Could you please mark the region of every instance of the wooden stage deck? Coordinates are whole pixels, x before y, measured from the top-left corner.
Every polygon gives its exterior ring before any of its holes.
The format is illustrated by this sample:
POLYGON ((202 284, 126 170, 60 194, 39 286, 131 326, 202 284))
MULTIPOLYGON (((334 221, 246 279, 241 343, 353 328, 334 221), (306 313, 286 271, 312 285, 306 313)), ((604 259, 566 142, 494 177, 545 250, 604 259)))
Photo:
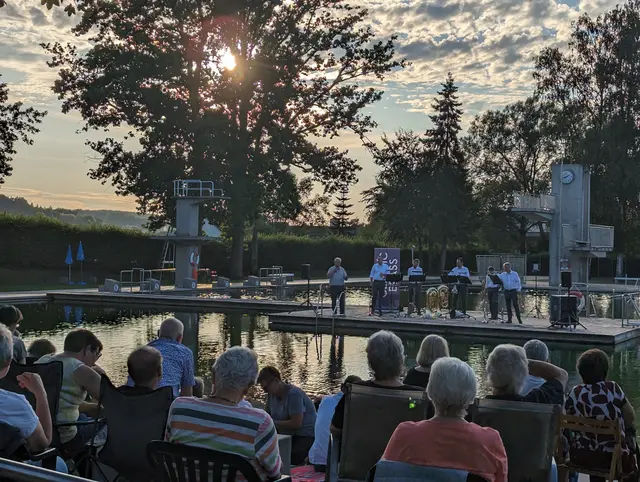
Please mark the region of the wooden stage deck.
MULTIPOLYGON (((549 329, 550 323, 546 317, 541 319, 525 317, 521 326, 514 317, 514 324, 509 324, 498 322, 483 323, 482 312, 468 312, 478 319, 427 319, 414 317, 397 317, 392 314, 385 314, 381 317, 377 316, 368 316, 368 307, 347 307, 347 314, 343 317, 336 317, 334 330, 337 334, 348 335, 367 335, 384 328, 398 333, 425 335, 433 333, 460 339, 497 343, 511 341, 525 341, 535 338, 552 343, 589 346, 614 346, 628 343, 640 337, 640 328, 632 327, 621 327, 620 319, 588 318, 581 318, 580 322, 586 326, 586 330, 579 326, 575 329, 561 328, 549 329)), ((311 310, 289 313, 272 313, 268 315, 270 327, 275 330, 293 332, 316 333, 316 314, 311 310)), ((324 310, 324 317, 317 317, 317 330, 321 333, 332 333, 332 321, 329 311, 324 310)))

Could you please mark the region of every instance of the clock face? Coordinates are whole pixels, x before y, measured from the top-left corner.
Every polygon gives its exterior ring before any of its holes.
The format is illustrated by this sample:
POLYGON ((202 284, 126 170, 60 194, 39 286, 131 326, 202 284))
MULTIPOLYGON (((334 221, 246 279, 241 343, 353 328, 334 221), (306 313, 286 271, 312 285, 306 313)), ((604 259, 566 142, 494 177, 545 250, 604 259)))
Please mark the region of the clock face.
POLYGON ((574 180, 574 176, 573 172, 569 170, 566 170, 561 173, 561 180, 563 184, 569 184, 574 180))

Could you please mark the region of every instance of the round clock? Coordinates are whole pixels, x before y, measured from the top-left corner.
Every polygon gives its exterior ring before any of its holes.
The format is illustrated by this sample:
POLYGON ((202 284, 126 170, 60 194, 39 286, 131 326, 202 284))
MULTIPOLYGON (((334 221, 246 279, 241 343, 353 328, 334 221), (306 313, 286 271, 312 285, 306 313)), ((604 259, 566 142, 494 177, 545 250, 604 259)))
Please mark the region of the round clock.
POLYGON ((572 171, 570 170, 564 170, 561 174, 561 180, 563 184, 570 184, 574 179, 574 175, 572 171))

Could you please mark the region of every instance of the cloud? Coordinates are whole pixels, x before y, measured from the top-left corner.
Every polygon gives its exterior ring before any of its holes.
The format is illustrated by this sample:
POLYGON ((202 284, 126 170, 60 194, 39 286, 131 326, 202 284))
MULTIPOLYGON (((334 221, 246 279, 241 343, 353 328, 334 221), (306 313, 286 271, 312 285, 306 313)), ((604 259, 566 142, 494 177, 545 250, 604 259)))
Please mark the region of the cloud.
POLYGON ((0 194, 12 197, 22 197, 33 204, 48 207, 50 206, 71 209, 88 209, 93 210, 102 209, 131 211, 135 211, 135 206, 133 198, 125 198, 118 196, 110 192, 84 192, 66 193, 42 191, 36 189, 13 187, 1 187, 0 194))

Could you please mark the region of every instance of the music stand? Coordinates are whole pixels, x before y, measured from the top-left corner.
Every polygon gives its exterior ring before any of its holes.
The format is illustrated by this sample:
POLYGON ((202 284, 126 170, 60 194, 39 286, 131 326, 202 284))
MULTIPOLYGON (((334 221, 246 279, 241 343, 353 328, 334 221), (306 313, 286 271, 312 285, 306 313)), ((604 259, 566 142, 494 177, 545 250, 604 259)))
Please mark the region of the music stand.
MULTIPOLYGON (((410 285, 414 285, 414 287, 420 283, 426 283, 426 273, 421 275, 409 275, 408 280, 410 285)), ((417 290, 417 295, 418 299, 421 297, 422 291, 421 292, 422 286, 420 285, 417 290)), ((418 314, 420 314, 420 307, 421 309, 420 303, 418 303, 418 314)), ((414 298, 413 302, 414 308, 415 310, 416 301, 414 298)), ((407 316, 410 316, 409 310, 407 310, 407 316)), ((411 293, 411 286, 409 290, 411 293)), ((409 303, 411 304, 411 300, 409 303)))
MULTIPOLYGON (((462 284, 469 285, 473 284, 470 278, 466 276, 457 276, 446 274, 441 274, 441 281, 448 286, 462 284)), ((451 306, 450 314, 452 313, 455 315, 450 317, 453 319, 458 318, 468 318, 473 319, 477 321, 475 317, 466 313, 461 313, 461 317, 457 315, 455 307, 451 306)), ((450 296, 451 298, 451 288, 449 288, 450 296)))
MULTIPOLYGON (((394 283, 397 285, 402 282, 403 278, 403 274, 399 273, 395 274, 386 274, 385 280, 388 286, 389 283, 394 283)), ((394 308, 393 301, 392 290, 387 290, 389 294, 389 301, 390 307, 389 311, 393 313, 399 313, 399 310, 396 311, 394 308)), ((398 292, 399 295, 399 289, 398 292)))

